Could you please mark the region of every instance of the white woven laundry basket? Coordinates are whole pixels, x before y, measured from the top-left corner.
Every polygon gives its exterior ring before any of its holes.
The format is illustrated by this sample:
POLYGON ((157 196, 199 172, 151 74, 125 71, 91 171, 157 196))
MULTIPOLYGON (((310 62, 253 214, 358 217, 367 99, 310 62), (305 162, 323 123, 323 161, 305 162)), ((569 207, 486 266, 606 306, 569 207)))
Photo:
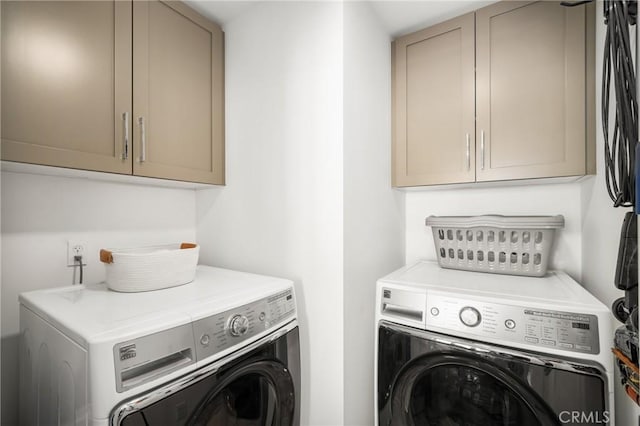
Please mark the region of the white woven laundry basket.
POLYGON ((121 292, 138 292, 156 290, 185 284, 194 280, 199 253, 199 246, 191 243, 182 243, 167 245, 141 248, 125 249, 104 249, 100 251, 100 258, 106 267, 106 281, 109 289, 121 292))
POLYGON ((551 254, 555 230, 564 227, 564 216, 516 216, 485 215, 481 216, 428 216, 425 225, 431 226, 439 265, 445 268, 513 275, 540 276, 545 275, 551 254))

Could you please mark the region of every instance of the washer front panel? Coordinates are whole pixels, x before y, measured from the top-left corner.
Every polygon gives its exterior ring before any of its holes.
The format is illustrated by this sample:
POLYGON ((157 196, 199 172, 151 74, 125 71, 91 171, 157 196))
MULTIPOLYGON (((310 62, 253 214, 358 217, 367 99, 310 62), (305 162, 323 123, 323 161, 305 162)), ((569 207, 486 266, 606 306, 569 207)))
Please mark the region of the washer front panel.
POLYGON ((598 327, 598 321, 596 315, 548 310, 500 304, 430 293, 427 300, 426 328, 447 332, 461 332, 473 338, 489 337, 502 340, 505 344, 510 343, 523 344, 580 353, 595 354, 600 353, 598 327), (478 317, 475 322, 476 312, 478 317))

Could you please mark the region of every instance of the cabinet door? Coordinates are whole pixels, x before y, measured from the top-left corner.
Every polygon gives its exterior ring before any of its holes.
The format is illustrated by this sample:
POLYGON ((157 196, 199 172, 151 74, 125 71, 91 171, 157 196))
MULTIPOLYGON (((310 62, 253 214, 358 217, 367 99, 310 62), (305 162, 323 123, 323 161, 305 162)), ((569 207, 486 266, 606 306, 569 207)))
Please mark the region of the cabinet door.
POLYGON ((134 1, 134 73, 134 175, 207 183, 224 184, 224 118, 223 33, 218 26, 202 17, 186 5, 176 2, 153 1, 134 1))
POLYGON ((473 182, 475 177, 474 157, 475 153, 474 98, 474 17, 472 13, 397 39, 393 46, 394 113, 393 176, 395 186, 406 186, 450 183, 473 182))
POLYGON ((476 176, 478 181, 581 175, 587 173, 587 127, 586 118, 588 112, 586 71, 588 56, 587 15, 585 7, 564 7, 554 1, 525 2, 510 1, 493 4, 476 12, 477 74, 477 137, 479 150, 476 160, 476 176))
POLYGON ((2 1, 2 68, 1 72, 2 98, 2 160, 131 174, 131 161, 123 159, 125 132, 123 114, 131 111, 131 3, 119 1, 87 1, 69 2, 47 1, 2 1))

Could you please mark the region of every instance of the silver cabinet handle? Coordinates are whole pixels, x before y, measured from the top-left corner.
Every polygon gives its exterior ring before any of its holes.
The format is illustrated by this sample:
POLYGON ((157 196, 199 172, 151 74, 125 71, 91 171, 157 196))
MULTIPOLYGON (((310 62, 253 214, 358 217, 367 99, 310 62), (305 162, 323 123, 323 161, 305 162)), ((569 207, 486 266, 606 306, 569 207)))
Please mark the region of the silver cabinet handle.
POLYGON ((485 166, 485 139, 484 132, 485 131, 481 130, 481 170, 484 170, 485 166))
POLYGON ((146 161, 146 137, 145 128, 144 117, 140 116, 138 119, 139 127, 140 125, 141 148, 141 153, 139 158, 139 162, 141 163, 146 161))
POLYGON ((129 142, 129 113, 125 111, 122 115, 124 131, 123 149, 122 152, 121 159, 123 160, 127 160, 128 158, 129 142))
POLYGON ((466 168, 468 172, 470 169, 470 137, 469 133, 466 133, 466 168))

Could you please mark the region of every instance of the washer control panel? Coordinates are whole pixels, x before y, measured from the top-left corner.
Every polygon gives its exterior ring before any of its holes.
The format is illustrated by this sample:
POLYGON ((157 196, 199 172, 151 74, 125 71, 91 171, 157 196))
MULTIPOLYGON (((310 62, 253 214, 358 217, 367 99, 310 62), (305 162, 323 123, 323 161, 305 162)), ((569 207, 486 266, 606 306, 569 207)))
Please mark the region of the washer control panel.
POLYGON ((196 340, 196 354, 197 360, 202 360, 254 336, 264 331, 279 325, 294 315, 295 309, 295 303, 292 290, 289 289, 268 297, 194 322, 193 327, 196 340))
POLYGON ((600 352, 599 343, 598 324, 596 315, 548 310, 462 299, 457 297, 429 294, 427 300, 426 328, 446 332, 462 332, 476 338, 490 337, 508 342, 523 343, 531 345, 581 353, 596 354, 600 352))

